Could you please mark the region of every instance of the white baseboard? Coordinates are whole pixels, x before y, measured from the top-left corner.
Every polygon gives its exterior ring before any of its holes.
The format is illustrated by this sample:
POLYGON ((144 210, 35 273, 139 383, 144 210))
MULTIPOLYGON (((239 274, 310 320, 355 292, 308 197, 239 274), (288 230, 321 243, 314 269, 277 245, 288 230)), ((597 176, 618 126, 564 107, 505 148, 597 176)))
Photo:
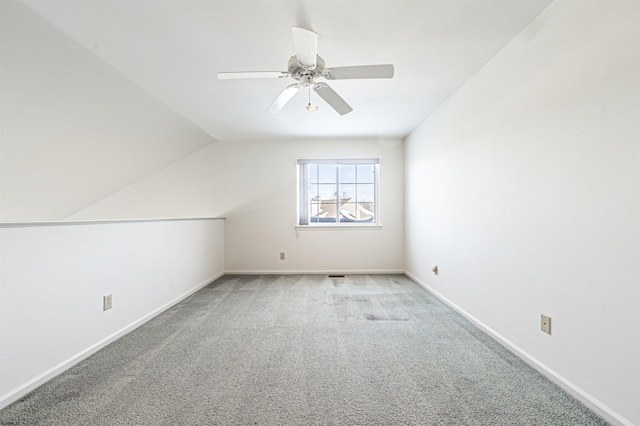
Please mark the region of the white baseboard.
POLYGON ((597 414, 613 425, 626 426, 634 426, 633 423, 623 417, 598 400, 528 353, 467 312, 459 306, 454 303, 407 271, 403 273, 448 306, 463 316, 475 325, 484 331, 528 364, 582 403, 597 414))
POLYGON ((368 270, 352 270, 342 271, 338 270, 292 271, 273 271, 244 270, 240 271, 227 271, 217 274, 189 291, 160 307, 81 352, 38 376, 21 386, 0 397, 0 409, 9 405, 43 384, 85 359, 104 347, 150 320, 224 275, 234 274, 245 275, 280 274, 284 275, 299 274, 363 274, 367 275, 380 274, 404 274, 440 300, 487 333, 527 363, 609 422, 615 425, 626 426, 633 426, 632 423, 544 364, 448 299, 407 271, 383 270, 374 271, 368 270))
POLYGON ((114 333, 65 361, 48 370, 19 387, 5 394, 0 397, 0 409, 5 407, 21 398, 30 392, 63 372, 82 361, 114 341, 132 331, 161 313, 175 305, 224 275, 222 271, 199 285, 169 302, 161 306, 137 320, 114 333))
POLYGON ((400 270, 227 270, 224 275, 369 275, 392 274, 405 274, 405 272, 400 270))

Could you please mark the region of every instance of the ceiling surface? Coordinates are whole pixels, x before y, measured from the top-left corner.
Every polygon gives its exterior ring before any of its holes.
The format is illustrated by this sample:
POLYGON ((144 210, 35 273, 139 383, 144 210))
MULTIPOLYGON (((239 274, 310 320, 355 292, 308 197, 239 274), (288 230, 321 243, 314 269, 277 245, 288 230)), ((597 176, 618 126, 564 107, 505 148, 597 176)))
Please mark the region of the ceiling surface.
POLYGON ((215 1, 177 0, 24 0, 31 8, 148 92, 219 140, 343 137, 404 137, 459 88, 549 4, 552 0, 401 0, 383 1, 331 0, 297 1, 267 0, 254 1, 236 0, 215 1), (330 81, 331 85, 355 110, 342 117, 313 93, 311 100, 321 108, 316 112, 305 111, 308 93, 302 90, 276 115, 264 111, 293 79, 218 80, 216 74, 222 71, 286 71, 288 59, 294 54, 291 26, 308 28, 318 33, 318 53, 330 67, 391 63, 396 67, 393 79, 350 80, 330 81))

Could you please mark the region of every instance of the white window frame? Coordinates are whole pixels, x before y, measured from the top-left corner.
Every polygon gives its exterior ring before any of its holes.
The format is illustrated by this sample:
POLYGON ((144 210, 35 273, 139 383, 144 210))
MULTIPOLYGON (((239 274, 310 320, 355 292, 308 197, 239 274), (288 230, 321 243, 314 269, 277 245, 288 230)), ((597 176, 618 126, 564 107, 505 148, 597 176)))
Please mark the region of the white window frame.
MULTIPOLYGON (((381 226, 380 217, 380 160, 376 158, 371 158, 367 159, 303 159, 297 160, 298 179, 297 220, 297 228, 302 229, 306 229, 315 228, 320 229, 325 228, 378 228, 381 226), (338 186, 337 193, 340 194, 339 167, 342 164, 346 165, 363 164, 370 164, 374 165, 374 199, 375 213, 374 221, 365 223, 351 222, 341 222, 339 221, 326 223, 310 221, 309 182, 309 165, 326 164, 339 165, 336 169, 337 176, 336 181, 338 186)), ((340 208, 339 201, 339 197, 336 197, 336 206, 338 214, 340 208)))

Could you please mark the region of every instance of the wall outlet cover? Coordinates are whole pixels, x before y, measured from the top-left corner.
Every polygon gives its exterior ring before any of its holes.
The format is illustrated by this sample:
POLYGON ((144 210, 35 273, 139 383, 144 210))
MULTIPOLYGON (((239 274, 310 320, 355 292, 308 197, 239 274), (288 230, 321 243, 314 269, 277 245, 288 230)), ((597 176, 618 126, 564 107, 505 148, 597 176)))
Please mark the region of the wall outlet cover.
POLYGON ((541 330, 546 333, 550 335, 551 335, 551 318, 547 316, 543 315, 541 315, 541 330))
POLYGON ((103 297, 103 312, 112 308, 112 295, 108 295, 103 297))

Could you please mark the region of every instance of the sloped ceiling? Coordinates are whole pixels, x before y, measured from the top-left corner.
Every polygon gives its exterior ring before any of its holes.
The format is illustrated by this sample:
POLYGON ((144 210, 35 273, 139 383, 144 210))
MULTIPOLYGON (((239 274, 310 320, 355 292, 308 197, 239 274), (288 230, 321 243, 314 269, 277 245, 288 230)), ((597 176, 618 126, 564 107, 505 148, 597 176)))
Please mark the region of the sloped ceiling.
POLYGON ((50 24, 19 1, 1 0, 0 8, 0 222, 13 222, 61 220, 119 190, 215 142, 214 138, 187 119, 174 111, 50 24))
POLYGON ((215 1, 148 1, 24 0, 31 8, 160 100, 219 140, 250 139, 277 139, 301 137, 403 137, 410 132, 503 47, 549 4, 551 0, 524 0, 324 1, 241 0, 215 1), (332 81, 331 85, 355 110, 341 117, 319 99, 320 111, 313 113, 305 111, 307 93, 299 93, 278 115, 263 112, 290 81, 277 79, 223 81, 216 78, 217 71, 284 70, 293 51, 291 26, 307 27, 319 33, 319 54, 331 66, 391 63, 395 65, 395 78, 387 80, 332 81))

